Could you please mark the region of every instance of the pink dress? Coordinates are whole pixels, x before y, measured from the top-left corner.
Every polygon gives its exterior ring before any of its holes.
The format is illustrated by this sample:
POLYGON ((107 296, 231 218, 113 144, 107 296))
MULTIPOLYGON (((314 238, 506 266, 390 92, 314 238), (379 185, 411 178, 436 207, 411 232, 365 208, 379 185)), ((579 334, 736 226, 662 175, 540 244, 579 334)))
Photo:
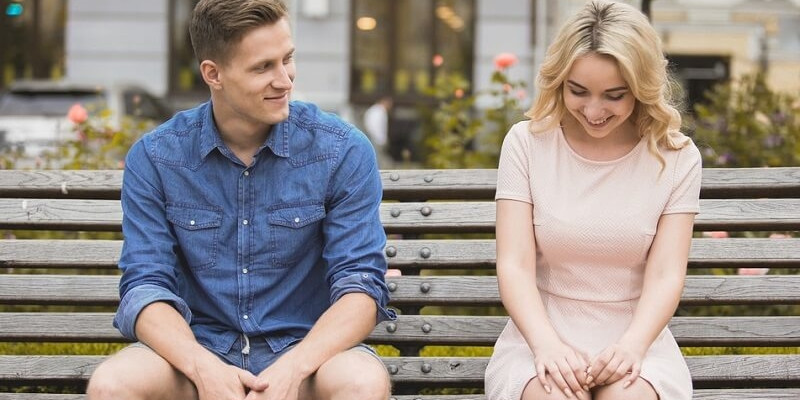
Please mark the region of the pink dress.
MULTIPOLYGON (((701 155, 693 143, 680 150, 660 150, 667 164, 662 172, 660 162, 648 151, 646 141, 642 140, 627 154, 613 161, 594 161, 583 158, 570 148, 560 129, 533 134, 529 129, 530 121, 523 121, 513 126, 505 140, 499 164, 496 198, 517 200, 533 204, 533 227, 536 237, 537 285, 549 318, 562 340, 591 359, 618 339, 628 327, 642 290, 645 263, 660 215, 674 213, 698 213, 701 170, 701 155)), ((486 372, 487 400, 519 400, 525 386, 536 374, 533 353, 510 319, 497 341, 486 372)), ((692 400, 692 386, 690 374, 671 332, 665 328, 652 345, 644 359, 641 374, 655 389, 661 400, 692 400)))

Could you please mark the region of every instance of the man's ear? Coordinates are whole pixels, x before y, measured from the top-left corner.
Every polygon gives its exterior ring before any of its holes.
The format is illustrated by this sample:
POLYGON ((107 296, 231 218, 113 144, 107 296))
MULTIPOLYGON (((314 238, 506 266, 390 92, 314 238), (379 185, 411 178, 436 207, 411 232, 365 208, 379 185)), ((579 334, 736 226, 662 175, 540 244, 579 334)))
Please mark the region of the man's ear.
POLYGON ((216 90, 220 90, 222 86, 220 75, 220 70, 218 66, 214 61, 208 60, 204 60, 200 65, 200 71, 203 79, 209 87, 216 90))

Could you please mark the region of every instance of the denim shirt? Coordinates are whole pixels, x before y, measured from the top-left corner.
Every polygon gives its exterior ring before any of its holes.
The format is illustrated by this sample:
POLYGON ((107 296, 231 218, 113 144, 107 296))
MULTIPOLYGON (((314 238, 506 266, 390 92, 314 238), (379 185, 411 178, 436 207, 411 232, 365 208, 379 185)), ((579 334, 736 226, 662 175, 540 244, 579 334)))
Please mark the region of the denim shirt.
POLYGON ((324 311, 345 294, 355 292, 366 293, 378 303, 377 322, 396 318, 394 312, 386 308, 388 292, 385 280, 386 262, 382 252, 386 238, 379 217, 382 188, 373 148, 363 132, 308 103, 292 102, 288 119, 274 126, 264 145, 259 148, 250 167, 243 164, 223 142, 213 120, 211 102, 180 113, 136 142, 127 155, 122 187, 123 233, 125 238, 119 265, 123 272, 120 283, 120 304, 113 323, 126 338, 135 339, 135 321, 143 308, 156 301, 168 302, 187 320, 199 343, 219 353, 227 352, 239 336, 263 337, 275 353, 303 338, 324 311))

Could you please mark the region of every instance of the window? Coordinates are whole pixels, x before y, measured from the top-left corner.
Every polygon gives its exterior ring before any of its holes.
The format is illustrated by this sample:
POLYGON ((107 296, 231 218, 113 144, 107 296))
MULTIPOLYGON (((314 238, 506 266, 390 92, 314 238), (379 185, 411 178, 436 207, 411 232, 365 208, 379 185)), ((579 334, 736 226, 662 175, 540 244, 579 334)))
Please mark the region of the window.
POLYGON ((426 87, 432 83, 434 69, 434 57, 443 61, 440 68, 448 73, 461 74, 467 81, 471 81, 474 43, 474 0, 406 0, 384 1, 354 0, 352 24, 351 99, 356 104, 369 104, 384 96, 392 96, 398 104, 410 104, 420 100, 426 87))
POLYGON ((705 93, 710 90, 716 85, 729 80, 730 62, 728 57, 708 55, 706 56, 686 55, 668 55, 667 57, 671 65, 670 66, 674 75, 681 85, 684 91, 684 96, 683 100, 687 112, 694 115, 694 105, 701 103, 706 103, 705 93))
POLYGON ((23 79, 60 79, 64 74, 64 38, 66 11, 66 0, 0 0, 0 88, 6 87, 16 80, 23 79))
POLYGON ((350 97, 357 114, 379 99, 388 96, 393 99, 393 106, 389 115, 388 152, 395 161, 405 160, 418 161, 422 158, 419 107, 426 102, 425 90, 434 82, 434 74, 443 72, 460 76, 466 81, 471 83, 473 65, 475 0, 394 0, 390 1, 352 0, 352 12, 350 82, 350 97))
POLYGON ((169 85, 171 95, 179 97, 188 97, 207 96, 207 87, 201 78, 198 64, 194 55, 189 32, 189 24, 194 7, 199 0, 175 0, 170 2, 170 68, 169 85))

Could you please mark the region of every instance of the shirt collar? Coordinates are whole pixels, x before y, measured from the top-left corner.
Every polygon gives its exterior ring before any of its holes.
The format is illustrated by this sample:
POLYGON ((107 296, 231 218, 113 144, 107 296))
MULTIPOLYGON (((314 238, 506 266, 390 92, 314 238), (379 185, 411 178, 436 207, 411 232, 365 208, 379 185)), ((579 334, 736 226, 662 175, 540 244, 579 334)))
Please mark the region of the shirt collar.
POLYGON ((204 159, 214 148, 223 148, 224 144, 214 121, 212 110, 211 101, 208 101, 201 106, 200 111, 200 120, 202 121, 200 125, 200 156, 204 159))
POLYGON ((289 148, 290 128, 289 130, 290 125, 289 121, 291 118, 292 108, 290 105, 290 117, 283 121, 273 126, 266 142, 266 146, 276 155, 280 157, 287 158, 290 156, 289 148))
MULTIPOLYGON (((202 122, 200 132, 200 155, 203 159, 215 148, 222 150, 225 146, 214 120, 211 100, 202 105, 200 111, 202 122)), ((287 119, 273 126, 265 144, 260 147, 259 152, 266 146, 276 155, 284 158, 289 157, 289 117, 287 119)), ((290 116, 292 112, 292 108, 290 104, 290 116)))

